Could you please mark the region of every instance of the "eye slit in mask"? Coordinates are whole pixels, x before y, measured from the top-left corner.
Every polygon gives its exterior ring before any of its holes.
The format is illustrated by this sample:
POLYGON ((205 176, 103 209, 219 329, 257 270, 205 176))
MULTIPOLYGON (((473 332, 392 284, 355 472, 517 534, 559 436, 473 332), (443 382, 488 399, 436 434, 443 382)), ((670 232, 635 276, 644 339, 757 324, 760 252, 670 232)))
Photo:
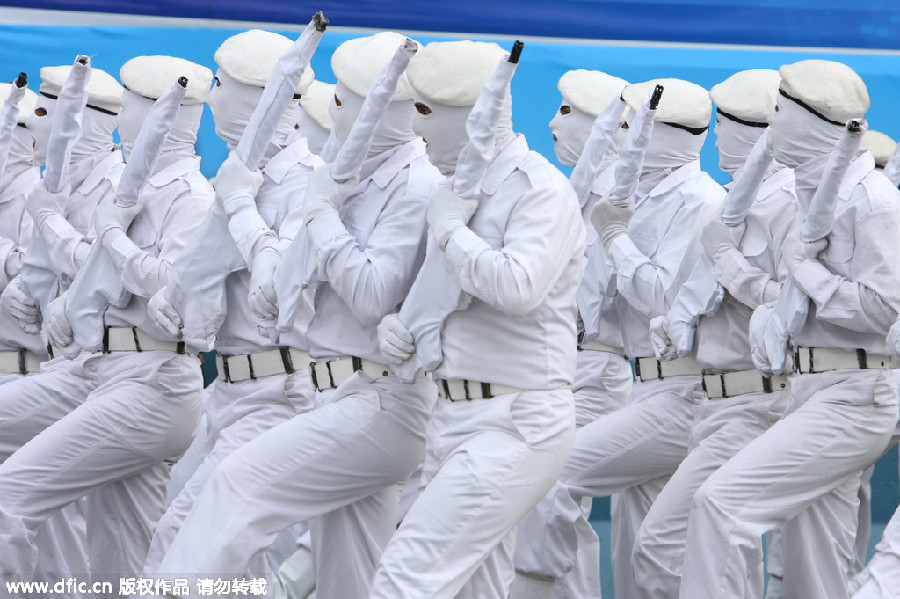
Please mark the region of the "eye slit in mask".
POLYGON ((625 130, 627 130, 630 128, 628 122, 626 121, 621 124, 621 128, 625 130))
POLYGON ((571 107, 567 105, 564 105, 560 106, 559 111, 561 115, 567 115, 571 113, 571 107))
POLYGON ((416 102, 415 107, 418 113, 423 115, 427 115, 432 113, 432 109, 426 105, 420 102, 416 102))
POLYGON ((214 77, 214 79, 215 87, 219 87, 221 86, 221 82, 219 78, 218 77, 214 77))
POLYGON ((39 117, 42 117, 47 115, 47 111, 44 107, 39 107, 34 110, 34 114, 39 117))
POLYGON ((335 104, 337 107, 341 107, 342 105, 342 103, 336 94, 335 94, 334 98, 335 104))

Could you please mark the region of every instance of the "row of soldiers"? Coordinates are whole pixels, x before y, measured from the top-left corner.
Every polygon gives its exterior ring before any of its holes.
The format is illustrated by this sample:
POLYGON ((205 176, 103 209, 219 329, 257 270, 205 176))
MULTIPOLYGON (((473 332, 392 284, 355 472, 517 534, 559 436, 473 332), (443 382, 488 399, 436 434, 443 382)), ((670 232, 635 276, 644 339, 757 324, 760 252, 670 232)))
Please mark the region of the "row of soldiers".
MULTIPOLYGON (((861 78, 844 64, 819 60, 737 73, 709 90, 676 78, 634 83, 597 71, 572 70, 558 81, 563 103, 550 125, 559 162, 574 167, 568 179, 513 131, 510 86, 522 48, 466 40, 420 44, 391 31, 350 39, 330 57, 337 85, 318 83, 308 63, 328 23, 318 14, 297 41, 256 29, 227 38, 215 53, 217 72, 173 56, 140 56, 127 61, 116 80, 80 55, 71 66, 41 68, 39 95, 28 92, 23 77, 8 87, 0 127, 1 294, 0 299, 0 576, 12 596, 27 596, 15 581, 83 574, 95 581, 150 578, 155 596, 198 597, 212 580, 262 577, 269 596, 329 599, 600 597, 599 540, 588 520, 592 497, 611 496, 616 598, 763 597, 762 535, 769 543, 767 597, 845 598, 876 598, 900 593, 900 522, 892 521, 873 563, 864 570, 869 476, 896 433, 899 392, 891 369, 900 343, 900 203, 896 143, 867 129, 868 92, 861 78), (230 152, 211 185, 201 174, 194 146, 205 104, 230 152), (724 189, 700 168, 699 156, 714 113, 719 166, 734 178, 724 189), (216 351, 218 378, 204 390, 197 352, 216 351)), ((237 583, 217 596, 247 594, 237 583)))

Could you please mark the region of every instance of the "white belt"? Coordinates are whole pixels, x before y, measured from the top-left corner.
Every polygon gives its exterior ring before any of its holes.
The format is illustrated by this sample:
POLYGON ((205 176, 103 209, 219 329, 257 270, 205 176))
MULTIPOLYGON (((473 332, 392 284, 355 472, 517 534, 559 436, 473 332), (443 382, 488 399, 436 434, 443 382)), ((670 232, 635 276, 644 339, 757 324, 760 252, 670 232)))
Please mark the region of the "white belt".
POLYGON ((121 352, 168 351, 180 354, 185 354, 185 342, 161 341, 152 337, 135 327, 116 327, 110 326, 105 329, 103 348, 103 353, 121 352))
POLYGON ((308 370, 311 359, 308 353, 294 348, 282 347, 280 348, 252 354, 236 355, 217 354, 217 378, 225 382, 233 383, 280 374, 290 374, 297 370, 308 370))
POLYGON ((766 376, 754 369, 716 374, 703 374, 703 387, 710 399, 728 398, 751 393, 769 393, 785 389, 787 385, 787 377, 783 375, 766 376))
POLYGON ((356 371, 361 371, 372 378, 377 379, 392 376, 388 366, 356 357, 345 357, 327 361, 314 361, 310 363, 310 371, 314 385, 319 391, 337 388, 353 375, 356 371))
POLYGON ((581 350, 601 351, 615 354, 620 356, 624 356, 624 351, 620 348, 613 347, 596 340, 592 340, 581 343, 577 349, 581 350))
POLYGON ((671 361, 659 361, 653 357, 635 358, 635 377, 640 379, 643 382, 650 380, 663 379, 668 377, 692 375, 699 376, 702 374, 702 370, 698 364, 690 357, 677 358, 671 361))
POLYGON ((438 386, 439 395, 453 401, 457 401, 477 399, 488 399, 500 395, 516 393, 520 393, 524 391, 523 389, 497 384, 483 383, 460 379, 454 380, 440 380, 438 386))
POLYGON ((0 375, 17 374, 26 374, 40 371, 40 364, 48 360, 48 356, 34 353, 23 348, 18 350, 0 351, 0 375))
POLYGON ((816 348, 798 347, 794 354, 794 371, 803 374, 818 373, 832 370, 847 369, 891 369, 897 366, 892 358, 886 355, 869 353, 862 349, 854 350, 848 350, 833 348, 816 348))

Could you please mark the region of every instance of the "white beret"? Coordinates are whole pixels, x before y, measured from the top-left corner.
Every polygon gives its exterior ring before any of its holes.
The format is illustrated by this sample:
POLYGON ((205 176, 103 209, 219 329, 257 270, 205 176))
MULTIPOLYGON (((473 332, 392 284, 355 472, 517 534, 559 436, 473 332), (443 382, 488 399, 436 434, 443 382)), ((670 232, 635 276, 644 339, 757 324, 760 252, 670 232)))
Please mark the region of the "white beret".
POLYGON ((172 87, 180 76, 188 77, 188 87, 181 105, 193 105, 202 104, 207 101, 213 78, 213 74, 210 69, 190 61, 177 57, 156 55, 154 56, 140 56, 133 58, 124 64, 120 71, 121 80, 127 89, 148 99, 155 100, 172 87))
POLYGON ((656 85, 661 85, 665 88, 662 97, 654 116, 654 121, 673 124, 694 129, 708 128, 712 113, 710 100, 708 91, 700 86, 684 80, 671 78, 664 78, 629 85, 622 91, 622 97, 630 108, 636 111, 640 108, 646 96, 653 91, 656 85))
MULTIPOLYGON (((86 88, 88 95, 87 106, 117 115, 121 107, 121 100, 124 89, 116 79, 101 69, 92 66, 89 80, 86 88)), ((54 97, 59 95, 71 69, 71 64, 62 66, 44 67, 40 69, 41 84, 39 90, 43 94, 54 97)))
MULTIPOLYGON (((32 114, 35 109, 38 97, 36 93, 31 90, 26 88, 24 94, 18 103, 18 115, 17 122, 24 125, 25 120, 32 114)), ((5 103, 11 92, 11 84, 9 85, 0 85, 0 104, 5 103)))
MULTIPOLYGON (((381 32, 373 35, 349 40, 341 44, 332 55, 331 64, 335 77, 354 93, 361 97, 365 97, 385 66, 390 62, 399 47, 405 43, 406 36, 393 32, 381 32)), ((406 73, 400 75, 393 98, 394 101, 411 100, 413 96, 406 73)))
POLYGON ((734 120, 738 119, 755 123, 766 124, 768 118, 774 110, 780 81, 780 75, 777 71, 769 69, 751 69, 735 73, 722 82, 712 87, 709 93, 709 97, 716 106, 718 110, 734 120))
POLYGON ((332 119, 329 112, 329 108, 334 96, 336 85, 326 83, 316 80, 311 83, 306 93, 301 96, 300 101, 300 105, 307 114, 319 125, 327 130, 331 130, 333 125, 332 119))
POLYGON ((779 71, 782 79, 780 87, 780 92, 801 104, 826 120, 842 126, 850 119, 862 117, 871 105, 865 84, 856 72, 843 63, 816 59, 810 59, 780 67, 779 71))
POLYGON ((614 99, 619 97, 628 82, 623 79, 599 71, 579 69, 566 72, 560 79, 558 83, 558 88, 565 100, 578 110, 595 117, 614 99))
POLYGON ((411 85, 420 95, 428 100, 448 106, 473 106, 478 98, 483 88, 495 70, 498 63, 506 56, 507 52, 497 44, 463 40, 447 42, 432 42, 427 45, 413 57, 407 71, 411 85))
MULTIPOLYGON (((240 83, 260 87, 265 87, 268 77, 278 61, 292 46, 294 42, 282 35, 257 29, 252 29, 227 38, 218 48, 214 56, 215 63, 230 77, 240 83)), ((311 66, 307 66, 295 90, 296 94, 304 94, 316 75, 311 66)))
POLYGON ((880 167, 884 167, 895 152, 897 148, 897 143, 892 138, 885 134, 868 128, 863 134, 860 143, 860 149, 870 151, 874 156, 876 165, 880 167))

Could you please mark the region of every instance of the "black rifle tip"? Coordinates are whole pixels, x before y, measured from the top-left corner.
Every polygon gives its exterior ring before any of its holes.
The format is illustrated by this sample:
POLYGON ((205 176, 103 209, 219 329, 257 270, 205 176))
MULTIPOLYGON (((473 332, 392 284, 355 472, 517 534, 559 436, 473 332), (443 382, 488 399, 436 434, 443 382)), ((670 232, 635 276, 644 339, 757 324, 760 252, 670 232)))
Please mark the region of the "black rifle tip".
POLYGON ((651 96, 649 108, 652 110, 656 110, 664 91, 664 87, 661 85, 656 85, 651 96))
POLYGON ((17 77, 15 81, 16 87, 21 88, 25 87, 28 83, 27 78, 27 74, 24 72, 20 72, 17 77))
POLYGON ((180 76, 177 80, 177 82, 182 88, 186 88, 188 84, 188 78, 184 76, 180 76))
POLYGON ((510 54, 508 62, 515 64, 519 62, 520 55, 524 47, 524 41, 516 40, 513 45, 510 54))
POLYGON ((321 32, 325 31, 330 22, 324 15, 322 11, 318 11, 313 17, 313 18, 317 31, 321 32))

